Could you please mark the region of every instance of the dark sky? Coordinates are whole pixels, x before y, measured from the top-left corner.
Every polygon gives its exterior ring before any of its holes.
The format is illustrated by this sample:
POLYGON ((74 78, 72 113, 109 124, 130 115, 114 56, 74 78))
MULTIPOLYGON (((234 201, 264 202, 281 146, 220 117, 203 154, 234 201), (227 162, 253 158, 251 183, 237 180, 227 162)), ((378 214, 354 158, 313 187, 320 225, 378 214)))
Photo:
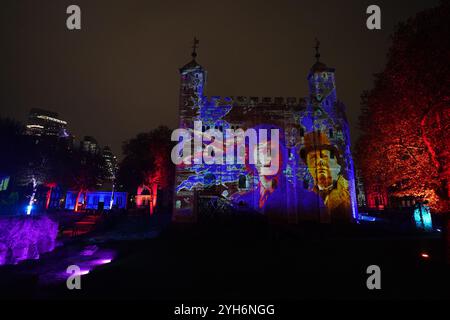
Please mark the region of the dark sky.
POLYGON ((2 0, 0 6, 0 82, 0 115, 12 117, 24 122, 31 107, 40 107, 58 112, 78 139, 86 135, 94 135, 101 145, 110 145, 119 155, 122 142, 140 132, 149 130, 161 124, 175 127, 178 123, 177 114, 179 77, 178 68, 190 61, 191 43, 194 35, 200 39, 197 61, 209 71, 206 95, 235 96, 301 97, 307 95, 306 75, 314 60, 314 37, 320 38, 322 61, 336 70, 338 96, 347 106, 348 117, 352 128, 352 141, 357 134, 360 94, 373 86, 373 74, 382 70, 389 43, 389 36, 398 22, 406 19, 422 9, 434 6, 438 1, 399 0, 395 1, 335 0, 307 1, 230 1, 110 0, 2 0), (82 12, 82 31, 70 31, 66 29, 66 7, 71 4, 80 5, 82 12), (382 31, 369 31, 366 27, 366 7, 371 4, 380 5, 382 12, 382 31))

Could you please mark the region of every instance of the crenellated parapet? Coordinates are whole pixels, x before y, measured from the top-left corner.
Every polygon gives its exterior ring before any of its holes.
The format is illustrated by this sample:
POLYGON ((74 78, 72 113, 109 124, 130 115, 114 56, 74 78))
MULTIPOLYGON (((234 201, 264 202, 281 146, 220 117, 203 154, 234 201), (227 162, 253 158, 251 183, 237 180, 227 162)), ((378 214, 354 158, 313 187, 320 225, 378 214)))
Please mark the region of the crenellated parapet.
POLYGON ((307 98, 301 97, 267 97, 245 96, 205 96, 202 99, 203 104, 222 106, 230 105, 235 106, 241 106, 245 107, 252 106, 300 106, 305 107, 307 103, 307 98))

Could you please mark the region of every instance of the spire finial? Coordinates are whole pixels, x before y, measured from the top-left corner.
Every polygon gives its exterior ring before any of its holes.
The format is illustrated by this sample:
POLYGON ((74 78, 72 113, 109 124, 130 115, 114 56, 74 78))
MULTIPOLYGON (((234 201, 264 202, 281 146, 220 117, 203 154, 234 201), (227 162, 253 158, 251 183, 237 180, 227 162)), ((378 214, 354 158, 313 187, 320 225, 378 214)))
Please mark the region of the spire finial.
POLYGON ((314 49, 315 47, 316 55, 315 53, 315 57, 317 61, 318 62, 319 62, 320 54, 319 50, 320 46, 320 42, 316 37, 315 39, 316 43, 314 49))
POLYGON ((194 36, 193 44, 192 49, 193 47, 193 51, 192 54, 191 54, 194 60, 195 60, 195 59, 197 56, 196 49, 198 48, 199 40, 195 37, 194 36))

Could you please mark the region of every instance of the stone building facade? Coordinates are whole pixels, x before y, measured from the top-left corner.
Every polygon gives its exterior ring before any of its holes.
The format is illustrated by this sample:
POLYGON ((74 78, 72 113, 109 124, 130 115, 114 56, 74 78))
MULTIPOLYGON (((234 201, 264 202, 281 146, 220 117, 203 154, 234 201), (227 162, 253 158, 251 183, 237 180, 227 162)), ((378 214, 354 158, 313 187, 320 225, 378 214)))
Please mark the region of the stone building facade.
POLYGON ((344 106, 337 98, 336 91, 335 70, 321 63, 317 45, 316 52, 316 60, 307 76, 309 88, 309 96, 300 98, 288 97, 205 97, 204 92, 208 72, 195 60, 197 56, 194 45, 193 60, 180 69, 179 125, 195 134, 194 121, 202 121, 201 133, 214 129, 220 131, 254 128, 279 129, 280 135, 280 166, 277 174, 268 177, 262 176, 259 169, 245 164, 213 164, 195 163, 177 165, 176 172, 173 220, 179 222, 194 222, 206 215, 227 213, 236 214, 244 213, 265 214, 274 220, 295 223, 305 220, 324 222, 351 222, 357 218, 357 207, 353 163, 350 151, 350 137, 344 106))

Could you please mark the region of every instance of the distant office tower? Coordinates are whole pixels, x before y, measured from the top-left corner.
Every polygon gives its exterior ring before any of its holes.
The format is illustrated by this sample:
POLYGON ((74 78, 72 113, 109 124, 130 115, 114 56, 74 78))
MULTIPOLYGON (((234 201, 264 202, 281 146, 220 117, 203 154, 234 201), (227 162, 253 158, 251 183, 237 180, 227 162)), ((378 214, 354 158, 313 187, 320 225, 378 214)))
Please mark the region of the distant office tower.
POLYGON ((99 147, 98 143, 94 137, 90 136, 85 136, 83 140, 80 143, 80 147, 81 151, 94 155, 94 154, 98 154, 100 150, 99 147))
POLYGON ((117 159, 115 155, 112 152, 110 148, 106 146, 106 147, 103 148, 102 156, 103 160, 103 165, 104 179, 109 181, 113 181, 115 179, 118 168, 117 159))
POLYGON ((51 136, 67 138, 71 136, 67 129, 67 122, 63 120, 59 119, 58 113, 42 109, 34 108, 30 110, 28 121, 26 127, 26 134, 34 136, 51 136))

